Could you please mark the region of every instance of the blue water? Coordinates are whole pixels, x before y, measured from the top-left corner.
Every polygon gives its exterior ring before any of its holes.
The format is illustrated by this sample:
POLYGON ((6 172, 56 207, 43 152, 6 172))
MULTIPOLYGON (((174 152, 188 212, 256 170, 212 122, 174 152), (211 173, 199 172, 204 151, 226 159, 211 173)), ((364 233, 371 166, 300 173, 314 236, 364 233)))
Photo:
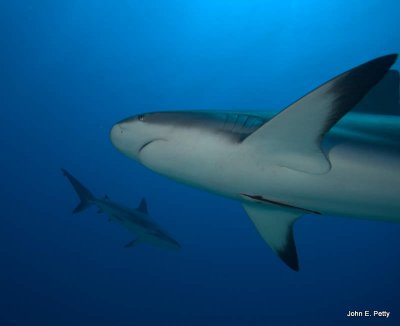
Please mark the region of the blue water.
POLYGON ((182 109, 280 109, 336 74, 377 56, 400 51, 400 2, 396 0, 284 1, 224 1, 220 0, 156 1, 5 0, 0 2, 0 142, 1 149, 0 306, 0 325, 338 325, 400 325, 400 225, 332 217, 308 216, 296 222, 295 234, 302 271, 295 273, 278 260, 260 238, 239 203, 178 184, 155 174, 117 152, 110 143, 108 133, 113 123, 130 115, 153 110, 182 109), (105 195, 134 208, 145 195, 151 215, 183 245, 181 252, 168 252, 146 245, 128 251, 122 247, 134 236, 92 209, 77 215, 70 214, 77 201, 75 193, 59 170, 65 167, 98 196, 105 195), (384 310, 392 312, 390 318, 345 318, 349 310, 384 310))

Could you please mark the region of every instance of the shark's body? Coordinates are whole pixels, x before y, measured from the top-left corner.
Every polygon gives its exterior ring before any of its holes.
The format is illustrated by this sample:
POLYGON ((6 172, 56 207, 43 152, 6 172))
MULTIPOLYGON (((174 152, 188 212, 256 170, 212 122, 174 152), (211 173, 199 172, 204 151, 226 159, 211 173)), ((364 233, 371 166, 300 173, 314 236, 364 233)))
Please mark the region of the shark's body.
POLYGON ((326 214, 400 222, 400 117, 364 114, 350 114, 338 122, 351 109, 381 80, 396 59, 395 54, 373 60, 340 75, 305 96, 278 114, 238 112, 170 112, 150 113, 126 119, 115 125, 111 132, 111 140, 120 151, 157 172, 177 180, 242 202, 243 206, 264 239, 280 257, 293 269, 299 269, 292 227, 297 218, 305 214, 326 214))
POLYGON ((138 208, 134 209, 126 207, 110 200, 107 196, 103 198, 97 198, 93 196, 89 190, 85 187, 74 177, 70 173, 64 169, 62 169, 63 174, 68 178, 78 195, 81 201, 73 211, 73 213, 78 213, 93 205, 98 207, 98 213, 105 213, 109 216, 110 220, 120 224, 136 235, 136 238, 125 245, 125 247, 132 247, 139 243, 148 243, 160 247, 171 249, 179 249, 180 247, 179 243, 175 240, 165 231, 149 216, 148 211, 147 204, 144 198, 142 200, 138 208))

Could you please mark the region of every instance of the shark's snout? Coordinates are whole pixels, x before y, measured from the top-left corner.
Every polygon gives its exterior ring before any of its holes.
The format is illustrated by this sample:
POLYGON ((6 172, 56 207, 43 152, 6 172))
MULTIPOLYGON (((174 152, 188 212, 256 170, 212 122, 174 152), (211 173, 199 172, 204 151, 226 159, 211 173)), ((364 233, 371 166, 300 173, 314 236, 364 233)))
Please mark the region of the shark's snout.
POLYGON ((113 145, 118 149, 120 149, 120 144, 123 136, 124 130, 120 123, 116 123, 111 129, 110 134, 110 139, 113 145))
POLYGON ((110 135, 110 139, 112 144, 117 150, 131 158, 135 159, 138 144, 137 137, 133 132, 131 126, 126 122, 118 122, 111 128, 110 135))

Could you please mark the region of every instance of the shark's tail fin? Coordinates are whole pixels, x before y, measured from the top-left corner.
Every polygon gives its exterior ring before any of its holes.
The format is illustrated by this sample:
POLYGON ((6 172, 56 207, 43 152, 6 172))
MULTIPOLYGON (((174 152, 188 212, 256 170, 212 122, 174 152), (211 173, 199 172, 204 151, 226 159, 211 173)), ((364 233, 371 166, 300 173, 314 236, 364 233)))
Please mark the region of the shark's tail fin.
POLYGON ((77 205, 73 211, 73 213, 78 213, 88 208, 92 203, 92 202, 95 198, 89 190, 85 187, 73 176, 66 170, 65 169, 61 169, 63 173, 68 179, 72 185, 80 199, 80 203, 77 205))

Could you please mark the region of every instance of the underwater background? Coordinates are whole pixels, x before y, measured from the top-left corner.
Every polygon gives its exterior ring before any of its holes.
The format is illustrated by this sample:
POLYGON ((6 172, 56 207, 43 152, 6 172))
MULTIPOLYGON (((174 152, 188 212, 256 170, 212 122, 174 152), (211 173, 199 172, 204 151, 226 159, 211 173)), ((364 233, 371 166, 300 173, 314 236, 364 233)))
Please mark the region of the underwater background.
POLYGON ((179 184, 158 175, 122 155, 110 144, 109 131, 114 123, 128 116, 148 111, 196 109, 259 110, 279 110, 335 75, 378 56, 400 51, 400 0, 276 1, 246 0, 134 1, 76 0, 4 1, 0 3, 0 136, 1 156, 0 285, 0 325, 315 325, 400 325, 400 224, 307 215, 296 223, 295 232, 301 270, 297 274, 282 263, 260 237, 239 203, 179 184), (70 213, 79 200, 60 170, 63 166, 99 197, 107 194, 113 200, 134 208, 146 196, 151 216, 183 245, 180 252, 171 252, 144 245, 128 250, 122 247, 135 237, 119 225, 109 222, 93 208, 77 215, 70 213), (392 312, 389 318, 346 318, 348 310, 384 310, 392 312))

